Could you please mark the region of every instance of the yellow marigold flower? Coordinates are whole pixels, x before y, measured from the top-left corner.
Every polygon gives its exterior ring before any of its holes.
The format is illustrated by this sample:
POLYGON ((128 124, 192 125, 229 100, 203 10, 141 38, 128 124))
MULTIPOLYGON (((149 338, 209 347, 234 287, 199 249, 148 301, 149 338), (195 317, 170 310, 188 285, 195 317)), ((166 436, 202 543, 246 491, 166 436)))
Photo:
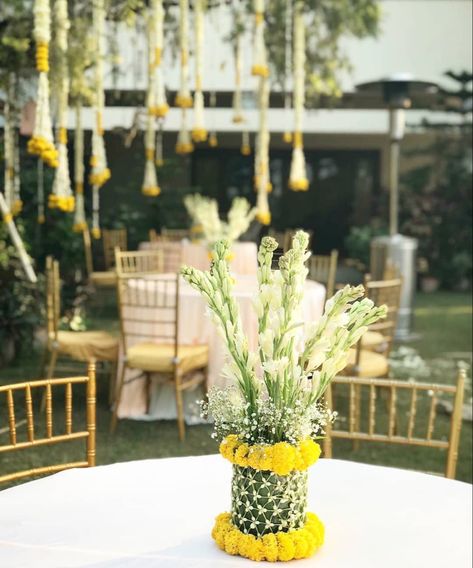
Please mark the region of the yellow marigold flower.
POLYGON ((273 470, 276 474, 284 476, 291 472, 294 468, 295 462, 295 448, 286 442, 281 442, 273 445, 273 470))
POLYGON ((309 544, 307 540, 307 536, 304 530, 295 531, 295 532, 292 538, 295 550, 294 554, 294 558, 299 559, 305 558, 307 553, 309 549, 309 544))
POLYGON ((277 538, 275 534, 270 533, 263 536, 261 540, 263 544, 265 555, 266 560, 270 562, 276 562, 278 559, 278 542, 277 538))
POLYGON ((267 471, 272 469, 272 447, 257 446, 250 448, 248 459, 248 465, 254 469, 260 470, 267 471))
POLYGON ((248 455, 249 449, 248 445, 243 443, 238 448, 235 452, 234 457, 235 463, 240 466, 243 467, 247 467, 248 465, 248 461, 247 457, 248 455))
POLYGON ((293 559, 295 555, 295 547, 292 539, 293 537, 287 533, 281 532, 276 534, 278 542, 279 550, 279 560, 284 561, 288 561, 293 559))
POLYGON ((302 441, 299 446, 299 450, 301 454, 303 460, 305 464, 305 469, 314 464, 319 458, 321 453, 321 449, 319 445, 311 439, 309 438, 302 441))
POLYGON ((239 551, 240 537, 240 532, 236 529, 234 529, 229 531, 224 534, 224 548, 227 553, 231 555, 237 555, 239 551))

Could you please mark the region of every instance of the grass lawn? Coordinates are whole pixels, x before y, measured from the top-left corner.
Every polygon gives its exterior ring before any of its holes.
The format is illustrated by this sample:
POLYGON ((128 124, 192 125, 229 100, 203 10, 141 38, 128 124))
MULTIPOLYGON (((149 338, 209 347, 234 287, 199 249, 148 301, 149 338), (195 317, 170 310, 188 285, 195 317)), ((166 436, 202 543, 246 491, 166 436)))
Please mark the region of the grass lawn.
MULTIPOLYGON (((431 382, 452 383, 455 379, 455 370, 458 363, 471 366, 472 316, 472 304, 470 295, 440 292, 431 295, 418 294, 415 318, 415 328, 418 338, 409 343, 408 347, 416 351, 414 359, 418 363, 411 369, 416 379, 431 382), (415 375, 417 367, 421 369, 422 378, 415 375)), ((104 376, 98 379, 97 416, 97 464, 104 464, 131 460, 214 453, 218 451, 215 442, 210 439, 211 426, 188 426, 185 442, 179 443, 175 422, 164 421, 150 422, 123 420, 119 422, 116 434, 112 436, 108 432, 110 417, 107 401, 108 382, 104 376)), ((334 457, 376 464, 382 464, 417 470, 443 471, 445 460, 445 452, 433 449, 403 447, 364 443, 356 452, 350 443, 334 442, 334 457)), ((0 455, 0 472, 14 471, 44 464, 45 453, 49 462, 76 460, 78 448, 69 443, 31 450, 10 452, 0 455)), ((24 356, 11 367, 0 370, 0 385, 37 377, 39 355, 33 354, 28 359, 24 356)), ((465 421, 463 425, 456 479, 472 482, 472 436, 471 423, 465 421)), ((7 425, 4 400, 0 404, 0 445, 8 443, 8 436, 4 430, 7 425)), ((55 421, 60 429, 64 423, 63 405, 59 399, 55 399, 55 421)), ((448 434, 449 416, 438 415, 438 431, 443 437, 448 434)), ((77 393, 75 423, 80 421, 85 399, 81 393, 77 393)), ((16 410, 18 419, 25 418, 21 401, 16 410)), ((407 402, 400 409, 400 417, 404 416, 408 407, 407 402)), ((471 398, 471 383, 469 378, 466 399, 471 398)), ((19 436, 26 435, 24 426, 19 429, 19 436)), ((407 379, 411 371, 409 366, 403 377, 407 379)), ((116 323, 109 321, 109 327, 117 329, 116 323)), ((100 324, 104 325, 108 320, 101 318, 100 324)))

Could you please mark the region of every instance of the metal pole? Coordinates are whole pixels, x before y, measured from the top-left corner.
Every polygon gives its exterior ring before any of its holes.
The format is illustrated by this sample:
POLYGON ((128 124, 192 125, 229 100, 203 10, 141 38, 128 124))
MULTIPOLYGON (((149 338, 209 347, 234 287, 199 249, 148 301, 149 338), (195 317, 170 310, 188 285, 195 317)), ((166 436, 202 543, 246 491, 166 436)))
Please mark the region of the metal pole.
POLYGON ((403 109, 395 108, 389 109, 390 135, 390 174, 389 178, 390 190, 390 204, 389 217, 390 235, 393 236, 399 233, 398 221, 399 217, 399 173, 400 151, 400 143, 404 135, 405 116, 403 109))

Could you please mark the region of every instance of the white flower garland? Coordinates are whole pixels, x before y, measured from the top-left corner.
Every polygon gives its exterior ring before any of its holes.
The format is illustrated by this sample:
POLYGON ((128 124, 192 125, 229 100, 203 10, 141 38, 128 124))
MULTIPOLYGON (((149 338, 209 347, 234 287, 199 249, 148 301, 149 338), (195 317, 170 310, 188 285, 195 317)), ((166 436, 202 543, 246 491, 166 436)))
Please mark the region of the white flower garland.
POLYGON ((302 8, 302 4, 299 0, 295 8, 294 21, 294 118, 295 122, 292 159, 289 182, 289 187, 295 191, 308 191, 309 184, 306 173, 306 167, 303 149, 303 137, 302 133, 305 96, 305 26, 302 8))
POLYGON ((105 104, 104 85, 105 29, 105 15, 104 0, 94 0, 93 9, 93 23, 96 46, 95 81, 95 110, 96 118, 93 130, 92 140, 91 173, 89 179, 92 186, 92 192, 93 196, 92 203, 93 207, 92 220, 92 229, 91 233, 94 238, 99 239, 101 234, 100 230, 99 209, 100 200, 99 195, 99 189, 111 178, 111 173, 107 165, 107 161, 104 141, 103 136, 104 132, 103 127, 103 113, 105 104))
POLYGON ((75 125, 74 152, 74 172, 75 200, 76 204, 75 209, 73 230, 76 232, 82 232, 87 228, 87 224, 85 215, 84 196, 84 137, 82 125, 82 104, 78 102, 75 109, 76 122, 75 125))
POLYGON ((156 23, 156 4, 155 0, 152 4, 149 19, 147 23, 148 51, 148 78, 147 111, 145 137, 145 169, 142 187, 142 193, 147 196, 152 197, 158 196, 161 192, 157 178, 155 162, 155 126, 156 106, 154 98, 155 96, 155 68, 161 56, 160 47, 158 52, 157 32, 156 23))
POLYGON ((55 0, 56 36, 56 40, 59 53, 58 71, 59 79, 57 144, 58 154, 58 166, 56 170, 51 194, 50 194, 48 203, 50 208, 56 208, 66 212, 73 212, 75 205, 75 201, 72 191, 69 170, 67 144, 67 128, 69 85, 67 58, 69 22, 67 0, 55 0))
POLYGON ((52 125, 49 100, 49 81, 48 77, 49 65, 49 50, 51 18, 49 0, 35 0, 34 11, 34 35, 36 43, 36 67, 39 74, 36 107, 35 123, 32 137, 28 143, 28 152, 32 154, 37 155, 48 165, 54 168, 58 166, 58 153, 54 145, 52 125))
POLYGON ((194 148, 192 141, 191 134, 188 127, 187 120, 187 109, 182 107, 181 112, 181 125, 176 144, 175 150, 177 154, 184 155, 189 154, 193 152, 194 148))
POLYGON ((242 41, 240 27, 242 18, 241 9, 238 7, 235 15, 238 32, 235 39, 234 52, 235 76, 235 88, 233 96, 233 113, 232 122, 237 124, 244 122, 244 118, 242 108, 242 71, 243 67, 242 60, 242 41))
POLYGON ((285 130, 283 136, 283 141, 288 144, 292 143, 293 139, 292 133, 289 127, 289 118, 291 103, 291 96, 288 85, 291 72, 291 62, 292 40, 292 0, 286 0, 285 32, 285 60, 284 83, 284 118, 285 130))
POLYGON ((267 119, 269 98, 269 80, 265 77, 261 77, 259 87, 259 110, 260 122, 255 155, 255 183, 257 194, 257 213, 256 217, 259 222, 265 225, 269 225, 271 221, 271 216, 268 199, 268 193, 273 189, 270 181, 269 162, 269 152, 270 136, 267 119))
POLYGON ((193 102, 189 87, 189 4, 188 0, 179 0, 179 31, 180 53, 180 88, 176 96, 175 105, 184 109, 193 107, 193 102))
POLYGON ((162 0, 152 0, 151 3, 151 48, 154 54, 153 61, 149 64, 153 66, 148 72, 154 75, 153 82, 154 93, 152 105, 148 103, 147 107, 149 112, 158 118, 164 118, 170 110, 166 98, 162 66, 163 53, 164 49, 164 9, 162 0))
POLYGON ((203 71, 202 58, 204 34, 204 9, 203 0, 195 0, 194 27, 195 25, 195 82, 194 105, 194 125, 192 131, 192 140, 197 143, 206 141, 208 134, 205 127, 204 116, 204 98, 202 88, 202 75, 203 71))
POLYGON ((255 23, 254 38, 254 60, 252 68, 252 75, 256 76, 265 77, 269 77, 269 70, 267 62, 267 57, 264 36, 265 23, 264 19, 265 7, 265 0, 254 0, 253 4, 254 8, 255 23))

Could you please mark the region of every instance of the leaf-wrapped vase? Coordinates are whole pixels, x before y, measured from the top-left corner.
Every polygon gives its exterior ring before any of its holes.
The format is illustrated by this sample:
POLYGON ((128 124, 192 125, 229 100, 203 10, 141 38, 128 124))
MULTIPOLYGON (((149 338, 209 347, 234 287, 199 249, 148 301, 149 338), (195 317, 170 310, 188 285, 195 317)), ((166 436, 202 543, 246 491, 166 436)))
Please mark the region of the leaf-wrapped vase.
POLYGON ((230 435, 221 443, 220 453, 233 464, 232 491, 232 506, 231 513, 223 513, 217 517, 212 535, 219 547, 230 555, 238 555, 257 561, 284 561, 311 557, 323 543, 324 537, 324 526, 315 514, 307 512, 308 469, 320 456, 320 447, 310 439, 304 440, 295 446, 283 441, 273 445, 248 445, 239 441, 237 436, 230 435))

